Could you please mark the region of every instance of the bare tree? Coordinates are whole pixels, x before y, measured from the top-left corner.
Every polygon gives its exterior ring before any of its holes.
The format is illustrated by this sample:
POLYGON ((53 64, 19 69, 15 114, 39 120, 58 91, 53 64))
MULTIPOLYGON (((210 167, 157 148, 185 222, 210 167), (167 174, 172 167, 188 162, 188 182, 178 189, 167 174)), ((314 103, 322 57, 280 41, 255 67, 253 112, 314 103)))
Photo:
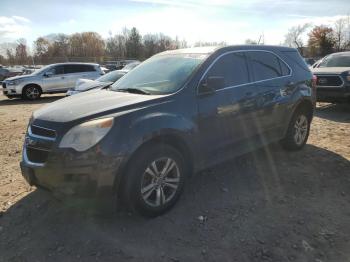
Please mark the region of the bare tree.
POLYGON ((334 27, 333 31, 335 44, 335 50, 338 51, 342 51, 346 49, 349 46, 350 42, 350 22, 349 24, 350 17, 346 17, 348 18, 342 18, 338 20, 334 23, 334 27))
POLYGON ((302 55, 303 55, 304 43, 302 37, 303 35, 311 25, 308 23, 305 24, 296 26, 290 28, 285 36, 285 40, 284 45, 291 47, 297 48, 301 54, 302 55))
POLYGON ((15 51, 15 59, 17 64, 26 64, 28 61, 27 47, 26 40, 23 38, 17 40, 17 45, 15 51))

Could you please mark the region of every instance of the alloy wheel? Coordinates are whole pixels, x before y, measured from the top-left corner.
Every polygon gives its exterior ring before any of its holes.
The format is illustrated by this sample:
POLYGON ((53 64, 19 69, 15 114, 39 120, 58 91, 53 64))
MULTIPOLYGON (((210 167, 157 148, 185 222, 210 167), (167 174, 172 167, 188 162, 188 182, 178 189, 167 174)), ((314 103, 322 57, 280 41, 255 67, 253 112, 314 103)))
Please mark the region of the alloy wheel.
POLYGON ((40 96, 40 92, 39 89, 33 86, 30 86, 32 87, 28 87, 25 91, 26 95, 27 98, 32 100, 36 99, 40 96))
POLYGON ((162 206, 166 204, 173 199, 175 195, 178 190, 180 181, 180 171, 178 165, 174 160, 170 158, 165 157, 156 160, 151 163, 144 172, 141 184, 141 194, 144 201, 150 206, 154 207, 158 207, 162 206))
POLYGON ((294 127, 295 129, 294 138, 295 142, 297 145, 301 145, 305 140, 307 136, 308 130, 308 120, 306 116, 302 114, 296 119, 294 127))

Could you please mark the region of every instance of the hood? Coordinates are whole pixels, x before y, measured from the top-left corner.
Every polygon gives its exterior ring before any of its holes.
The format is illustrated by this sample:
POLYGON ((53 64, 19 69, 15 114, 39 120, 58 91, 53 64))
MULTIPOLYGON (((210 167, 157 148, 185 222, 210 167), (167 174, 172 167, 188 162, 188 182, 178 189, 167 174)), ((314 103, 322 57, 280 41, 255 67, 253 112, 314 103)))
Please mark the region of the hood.
POLYGON ((341 74, 345 72, 350 71, 350 67, 322 67, 320 68, 314 68, 312 69, 312 73, 317 74, 341 74))
POLYGON ((105 90, 95 92, 91 91, 77 95, 64 98, 46 105, 33 113, 34 118, 46 121, 61 122, 69 122, 84 118, 90 118, 98 117, 101 115, 107 115, 137 108, 144 106, 145 101, 159 100, 162 96, 147 95, 135 94, 105 90))
POLYGON ((100 82, 95 80, 83 79, 78 79, 75 86, 74 90, 79 91, 85 91, 96 88, 100 87, 101 88, 107 86, 111 84, 111 82, 100 82))
POLYGON ((6 78, 6 81, 19 80, 23 80, 28 79, 32 77, 31 75, 19 75, 17 76, 6 78))

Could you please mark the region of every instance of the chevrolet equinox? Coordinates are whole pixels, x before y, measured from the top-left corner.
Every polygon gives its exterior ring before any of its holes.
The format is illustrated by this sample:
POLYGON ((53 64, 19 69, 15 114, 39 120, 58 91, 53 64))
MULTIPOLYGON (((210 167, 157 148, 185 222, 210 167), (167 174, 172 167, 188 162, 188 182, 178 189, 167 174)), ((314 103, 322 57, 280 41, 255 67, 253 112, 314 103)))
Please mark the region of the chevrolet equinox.
POLYGON ((28 126, 23 149, 22 174, 29 183, 64 195, 91 196, 99 203, 122 203, 132 210, 146 216, 157 216, 170 209, 178 201, 189 174, 279 140, 286 150, 300 150, 307 141, 315 103, 314 82, 312 74, 296 49, 273 46, 230 46, 219 48, 196 48, 168 51, 155 55, 138 66, 107 89, 88 92, 56 101, 34 112, 28 126))

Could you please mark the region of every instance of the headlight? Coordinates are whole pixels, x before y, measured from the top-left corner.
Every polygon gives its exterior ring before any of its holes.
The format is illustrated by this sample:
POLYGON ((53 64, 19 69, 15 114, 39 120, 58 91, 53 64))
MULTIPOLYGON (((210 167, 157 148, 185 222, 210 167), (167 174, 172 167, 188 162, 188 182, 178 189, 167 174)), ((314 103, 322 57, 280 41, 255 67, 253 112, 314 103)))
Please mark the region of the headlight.
POLYGON ((348 71, 346 76, 346 80, 350 82, 350 71, 348 71))
POLYGON ((84 151, 90 148, 98 143, 109 131, 113 125, 113 118, 106 118, 102 119, 98 119, 83 123, 72 128, 66 133, 60 143, 59 148, 72 148, 80 152, 84 151))
POLYGON ((11 80, 13 81, 9 81, 8 80, 7 85, 17 85, 22 81, 18 80, 11 80))

